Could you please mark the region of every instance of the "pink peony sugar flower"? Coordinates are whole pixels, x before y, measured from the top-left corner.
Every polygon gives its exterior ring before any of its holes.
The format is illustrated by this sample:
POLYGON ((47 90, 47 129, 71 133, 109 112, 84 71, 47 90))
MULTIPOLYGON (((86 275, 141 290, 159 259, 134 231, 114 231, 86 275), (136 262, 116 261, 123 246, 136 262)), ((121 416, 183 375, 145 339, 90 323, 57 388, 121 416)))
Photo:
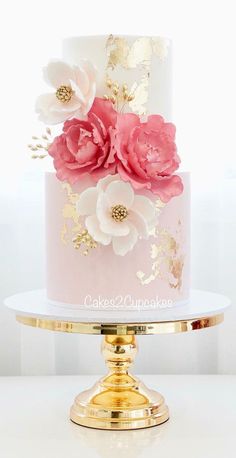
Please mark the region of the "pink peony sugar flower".
POLYGON ((183 192, 183 185, 180 177, 172 174, 179 168, 180 159, 177 153, 175 142, 175 127, 172 123, 168 123, 159 115, 150 115, 145 122, 141 122, 140 118, 135 114, 128 113, 126 114, 118 115, 116 126, 115 148, 118 160, 117 170, 121 177, 125 181, 130 181, 134 189, 140 190, 144 188, 159 196, 163 202, 168 202, 172 197, 177 196, 183 192))
POLYGON ((77 119, 68 120, 64 123, 63 132, 60 136, 56 137, 49 149, 49 153, 54 159, 54 166, 57 172, 57 178, 62 181, 67 181, 72 185, 79 180, 82 175, 88 173, 97 181, 109 173, 115 173, 115 163, 113 147, 113 133, 117 117, 117 113, 114 109, 111 102, 96 97, 85 121, 77 119))

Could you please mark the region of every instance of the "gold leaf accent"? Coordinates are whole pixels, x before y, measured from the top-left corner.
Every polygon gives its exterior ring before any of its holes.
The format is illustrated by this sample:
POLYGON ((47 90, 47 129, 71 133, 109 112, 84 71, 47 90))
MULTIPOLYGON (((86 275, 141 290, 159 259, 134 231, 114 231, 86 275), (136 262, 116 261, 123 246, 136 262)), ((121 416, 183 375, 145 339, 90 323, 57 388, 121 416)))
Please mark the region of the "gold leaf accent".
POLYGON ((62 243, 66 245, 67 243, 66 234, 67 236, 68 229, 66 223, 64 223, 62 228, 61 231, 61 241, 64 242, 62 243))
POLYGON ((79 193, 75 193, 69 183, 63 182, 62 185, 63 190, 66 192, 67 201, 64 205, 62 211, 62 215, 64 219, 68 221, 68 223, 64 222, 62 229, 60 234, 62 243, 66 245, 72 241, 75 249, 79 249, 79 248, 84 246, 83 255, 88 255, 90 248, 97 248, 98 244, 93 239, 86 229, 84 228, 79 215, 76 208, 77 201, 79 200, 79 193))
POLYGON ((117 65, 121 65, 122 67, 127 68, 127 59, 129 52, 129 46, 125 39, 120 37, 115 37, 112 35, 110 35, 107 40, 106 47, 108 51, 109 49, 107 68, 110 68, 114 70, 114 69, 117 65))
POLYGON ((161 212, 161 211, 165 206, 166 204, 159 198, 158 198, 155 203, 155 205, 158 211, 161 212))
MULTIPOLYGON (((155 243, 151 243, 150 248, 151 269, 150 273, 146 273, 141 270, 136 271, 136 276, 142 285, 147 285, 158 278, 168 282, 169 286, 180 291, 182 284, 182 275, 184 264, 184 257, 182 253, 180 253, 180 243, 176 240, 180 237, 180 233, 176 233, 176 238, 166 229, 157 226, 152 233, 152 237, 157 240, 155 243)), ((178 227, 180 227, 181 222, 178 221, 178 227)))
POLYGON ((75 205, 79 198, 79 194, 74 192, 73 191, 71 185, 69 183, 63 182, 62 184, 62 188, 66 191, 68 200, 71 204, 75 205))
POLYGON ((153 52, 152 43, 152 39, 149 37, 141 37, 136 40, 130 48, 129 51, 127 58, 127 68, 135 68, 141 65, 145 67, 149 67, 153 52))
POLYGON ((179 290, 181 288, 182 284, 182 274, 184 263, 183 257, 179 257, 181 258, 171 259, 169 261, 169 270, 171 274, 172 274, 174 278, 174 282, 170 282, 169 284, 171 287, 179 290))
POLYGON ((81 231, 82 225, 79 220, 79 216, 76 209, 76 203, 79 198, 79 194, 73 192, 72 188, 69 183, 64 183, 63 181, 62 185, 62 189, 66 192, 67 200, 62 210, 62 215, 65 220, 68 220, 68 224, 64 223, 61 232, 61 239, 64 244, 68 244, 71 239, 71 235, 78 231, 81 231))
POLYGON ((131 89, 134 95, 133 99, 129 104, 130 107, 133 112, 136 113, 141 116, 145 114, 146 114, 147 108, 146 108, 148 100, 149 76, 146 74, 144 75, 143 75, 139 84, 135 83, 131 89))
POLYGON ((69 203, 67 205, 66 203, 63 209, 63 217, 65 218, 72 219, 76 224, 78 221, 78 216, 74 205, 69 203))
POLYGON ((159 58, 159 59, 163 61, 167 56, 168 55, 169 45, 170 44, 168 39, 165 39, 161 37, 152 38, 153 53, 154 52, 159 58))
MULTIPOLYGON (((127 102, 132 111, 140 115, 146 114, 147 110, 149 80, 151 68, 152 55, 157 55, 160 59, 164 59, 166 56, 168 51, 168 47, 165 40, 159 37, 155 38, 149 37, 143 37, 137 38, 131 46, 124 37, 117 37, 110 35, 106 41, 107 58, 106 77, 109 82, 112 81, 111 72, 114 72, 117 67, 120 67, 125 70, 140 69, 140 78, 138 81, 134 81, 131 90, 131 97, 127 97, 127 102)), ((113 97, 117 97, 113 93, 113 97)))

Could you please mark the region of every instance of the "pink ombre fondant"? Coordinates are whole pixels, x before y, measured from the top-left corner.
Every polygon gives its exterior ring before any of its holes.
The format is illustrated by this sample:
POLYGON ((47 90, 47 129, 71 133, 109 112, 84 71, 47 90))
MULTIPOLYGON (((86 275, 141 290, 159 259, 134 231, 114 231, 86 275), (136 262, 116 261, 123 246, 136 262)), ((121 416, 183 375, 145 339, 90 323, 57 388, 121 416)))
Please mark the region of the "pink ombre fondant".
MULTIPOLYGON (((180 173, 184 187, 183 193, 169 201, 161 211, 158 226, 160 236, 155 237, 150 236, 148 240, 139 240, 131 252, 124 256, 115 255, 111 245, 98 247, 90 250, 87 256, 83 256, 83 249, 75 250, 72 241, 73 235, 70 230, 73 226, 72 222, 63 215, 63 209, 68 202, 67 192, 54 173, 46 173, 46 228, 47 250, 47 294, 50 301, 81 307, 83 304, 86 308, 100 298, 106 299, 111 304, 128 307, 129 297, 133 305, 139 303, 145 302, 145 309, 148 309, 147 302, 151 304, 157 300, 162 301, 172 301, 175 305, 188 300, 189 290, 189 258, 190 254, 189 241, 189 220, 190 202, 189 173, 180 173), (62 240, 63 227, 65 233, 65 223, 69 231, 65 236, 66 244, 62 240), (137 274, 143 272, 143 285, 137 274)), ((93 182, 82 176, 80 181, 71 188, 74 193, 80 193, 89 186, 95 186, 93 182)), ((148 197, 156 202, 156 197, 148 191, 148 197)))

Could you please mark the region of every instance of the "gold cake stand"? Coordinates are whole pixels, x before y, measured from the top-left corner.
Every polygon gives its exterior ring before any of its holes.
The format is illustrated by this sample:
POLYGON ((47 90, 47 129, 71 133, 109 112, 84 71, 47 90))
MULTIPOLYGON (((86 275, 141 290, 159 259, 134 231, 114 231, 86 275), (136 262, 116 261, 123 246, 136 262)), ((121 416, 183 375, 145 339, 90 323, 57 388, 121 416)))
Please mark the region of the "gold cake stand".
POLYGON ((22 324, 49 330, 74 333, 103 335, 102 352, 108 368, 108 374, 97 382, 92 388, 81 393, 76 397, 70 411, 70 418, 74 423, 92 428, 112 430, 127 430, 151 427, 162 424, 169 419, 169 410, 162 395, 155 391, 149 389, 137 378, 129 372, 129 367, 133 363, 137 350, 136 335, 144 335, 170 333, 178 333, 203 329, 211 327, 221 323, 224 318, 224 313, 218 313, 207 317, 176 320, 170 321, 127 323, 112 323, 82 322, 43 318, 16 314, 17 321, 22 324))
MULTIPOLYGON (((224 312, 230 303, 226 297, 210 293, 195 292, 195 304, 201 298, 212 302, 212 308, 202 307, 201 316, 192 317, 197 304, 192 306, 191 312, 184 312, 184 308, 165 316, 164 320, 153 321, 155 320, 141 321, 142 312, 138 314, 137 322, 121 322, 107 322, 107 319, 95 322, 87 321, 81 313, 48 306, 40 290, 14 296, 6 300, 5 304, 15 312, 17 321, 22 324, 38 328, 70 333, 103 335, 102 352, 108 368, 108 374, 100 379, 92 388, 81 393, 76 397, 70 411, 70 418, 76 424, 93 428, 115 430, 127 430, 145 428, 162 424, 169 419, 169 410, 162 395, 155 391, 149 389, 136 377, 128 371, 137 353, 136 335, 142 335, 179 333, 209 328, 221 323, 224 318, 224 312), (171 314, 175 313, 174 319, 165 319, 171 314), (181 316, 181 312, 183 316, 180 320, 176 318, 176 314, 181 316), (209 309, 209 316, 206 315, 209 309), (32 302, 34 298, 34 308, 32 302), (184 314, 189 318, 184 318, 184 314)), ((107 316, 111 316, 111 311, 107 316)), ((135 316, 131 313, 130 317, 135 316)))

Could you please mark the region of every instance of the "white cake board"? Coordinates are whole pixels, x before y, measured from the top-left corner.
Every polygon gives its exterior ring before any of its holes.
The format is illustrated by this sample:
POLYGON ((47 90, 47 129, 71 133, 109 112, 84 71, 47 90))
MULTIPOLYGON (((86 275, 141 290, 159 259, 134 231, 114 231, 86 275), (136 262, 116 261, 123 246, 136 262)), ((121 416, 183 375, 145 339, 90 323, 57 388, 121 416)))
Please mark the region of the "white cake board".
POLYGON ((121 310, 84 310, 53 305, 47 300, 46 294, 46 290, 36 290, 14 295, 5 300, 5 305, 17 315, 41 319, 45 319, 65 321, 71 321, 81 323, 132 323, 155 322, 160 322, 184 320, 201 317, 201 318, 213 316, 223 313, 230 306, 230 300, 225 296, 211 292, 199 290, 191 290, 190 298, 187 304, 164 309, 146 310, 131 310, 127 311, 121 310))

